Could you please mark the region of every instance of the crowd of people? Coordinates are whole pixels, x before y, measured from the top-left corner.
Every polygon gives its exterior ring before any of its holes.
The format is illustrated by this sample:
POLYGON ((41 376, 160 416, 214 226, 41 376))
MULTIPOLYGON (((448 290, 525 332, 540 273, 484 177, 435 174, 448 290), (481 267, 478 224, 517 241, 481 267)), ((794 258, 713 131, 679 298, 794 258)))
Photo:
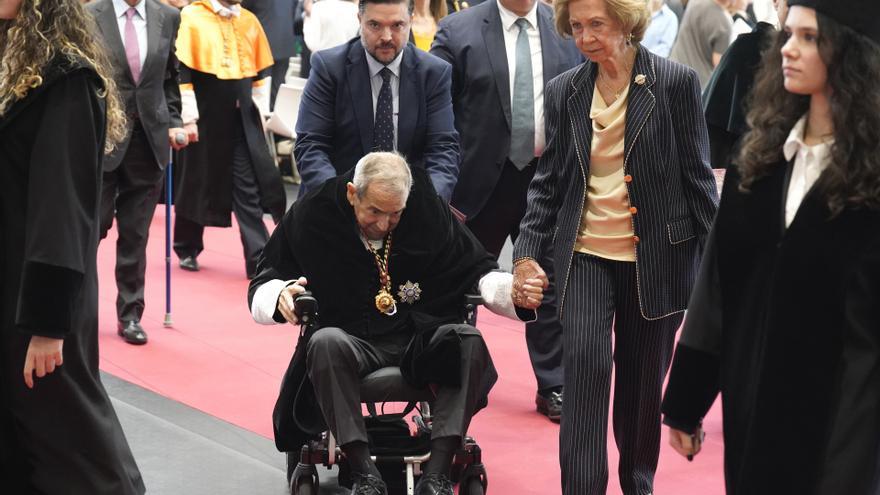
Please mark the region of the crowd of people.
POLYGON ((91 0, 0 0, 0 478, 11 493, 144 494, 144 484, 98 373, 96 251, 116 220, 117 334, 129 344, 144 345, 144 283, 149 228, 172 152, 177 155, 174 244, 181 270, 198 271, 205 226, 230 227, 233 214, 240 229, 250 314, 260 324, 299 324, 293 300, 307 290, 321 302, 321 328, 301 337, 283 381, 275 412, 275 442, 281 451, 295 451, 316 433, 303 424, 332 432, 351 471, 353 495, 387 495, 387 485, 372 459, 358 391, 360 378, 384 366, 399 366, 405 379, 434 393, 429 459, 415 488, 416 495, 453 495, 452 460, 498 376, 480 331, 460 320, 465 293, 479 291, 487 309, 526 324, 525 343, 535 377, 535 411, 560 424, 561 487, 564 495, 601 495, 608 489, 608 417, 621 458, 617 475, 625 495, 652 494, 664 423, 673 449, 690 460, 702 450, 702 421, 718 396, 722 396, 726 491, 731 494, 874 494, 880 490, 880 158, 880 4, 870 0, 553 0, 358 0, 91 0), (299 37, 309 60, 292 153, 303 182, 291 209, 263 128, 299 37), (513 242, 512 273, 498 269, 506 239, 513 242), (720 195, 713 169, 726 171, 720 195))

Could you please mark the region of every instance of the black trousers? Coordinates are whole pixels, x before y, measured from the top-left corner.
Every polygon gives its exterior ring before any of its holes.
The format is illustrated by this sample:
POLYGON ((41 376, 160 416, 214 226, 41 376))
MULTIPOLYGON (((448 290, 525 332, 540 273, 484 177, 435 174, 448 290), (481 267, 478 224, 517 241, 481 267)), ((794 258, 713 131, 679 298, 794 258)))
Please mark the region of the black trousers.
MULTIPOLYGON (((343 445, 356 441, 367 442, 367 434, 363 419, 360 397, 360 384, 361 378, 383 367, 398 365, 410 339, 410 335, 399 335, 369 342, 349 334, 340 328, 329 327, 318 330, 309 340, 306 359, 309 378, 314 386, 316 397, 326 421, 338 444, 343 445)), ((480 379, 491 364, 491 359, 485 343, 478 330, 468 325, 453 325, 461 338, 461 385, 457 387, 437 387, 432 407, 433 421, 432 438, 438 438, 465 435, 482 393, 480 379)))
POLYGON ((270 110, 274 110, 274 106, 279 86, 284 83, 285 77, 289 67, 289 60, 291 59, 285 57, 281 59, 275 59, 271 72, 270 106, 270 110))
POLYGON ((649 321, 641 316, 638 298, 635 263, 614 261, 577 253, 573 257, 568 293, 563 314, 565 349, 565 399, 560 432, 560 456, 563 494, 568 495, 605 495, 608 481, 607 452, 607 429, 612 362, 615 370, 613 417, 613 431, 620 455, 619 478, 624 495, 646 495, 653 492, 653 479, 659 457, 661 389, 672 357, 675 334, 683 319, 683 312, 649 321), (612 350, 612 327, 614 332, 612 350))
MULTIPOLYGON (((492 194, 480 212, 465 223, 488 251, 498 257, 508 235, 514 243, 519 235, 519 225, 525 213, 527 205, 527 190, 535 171, 535 163, 519 171, 509 160, 505 164, 501 175, 492 194)), ((543 390, 563 385, 564 366, 563 361, 563 330, 558 318, 553 259, 550 245, 538 262, 550 278, 550 285, 544 296, 543 304, 537 309, 537 320, 526 325, 526 342, 538 389, 543 390)))
MULTIPOLYGON (((238 127, 233 145, 232 168, 233 179, 232 198, 233 212, 239 226, 240 236, 244 252, 246 273, 249 278, 255 276, 258 259, 269 237, 268 231, 263 221, 263 211, 260 201, 260 192, 241 122, 238 119, 238 127)), ((181 259, 189 256, 196 257, 204 250, 203 234, 205 226, 185 217, 176 214, 174 228, 174 251, 181 259)))
POLYGON ((164 172, 158 165, 141 124, 137 121, 133 128, 129 145, 119 167, 103 174, 101 205, 101 239, 105 238, 115 216, 117 224, 118 237, 117 241, 115 276, 118 293, 116 303, 118 321, 139 321, 143 314, 145 305, 144 300, 146 253, 150 225, 158 199, 164 172))

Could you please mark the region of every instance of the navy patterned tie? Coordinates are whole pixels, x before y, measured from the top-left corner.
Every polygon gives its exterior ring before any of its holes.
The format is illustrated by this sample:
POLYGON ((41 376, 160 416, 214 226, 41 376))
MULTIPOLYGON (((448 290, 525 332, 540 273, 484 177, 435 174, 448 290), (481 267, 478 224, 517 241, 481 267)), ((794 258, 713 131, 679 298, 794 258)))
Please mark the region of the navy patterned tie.
POLYGON ((373 133, 373 151, 394 151, 394 133, 393 110, 393 100, 390 81, 392 74, 391 70, 386 67, 379 71, 383 81, 377 100, 373 133))

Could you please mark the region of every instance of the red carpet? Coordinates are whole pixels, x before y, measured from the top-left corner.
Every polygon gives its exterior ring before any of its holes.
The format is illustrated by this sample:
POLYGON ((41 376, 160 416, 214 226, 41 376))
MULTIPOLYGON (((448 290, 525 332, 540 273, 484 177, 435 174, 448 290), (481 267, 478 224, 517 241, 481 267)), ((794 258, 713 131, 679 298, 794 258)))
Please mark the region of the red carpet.
MULTIPOLYGON (((115 231, 111 233, 99 248, 101 368, 107 372, 259 434, 272 438, 271 413, 281 378, 295 345, 297 329, 290 326, 263 326, 253 323, 246 305, 247 282, 237 229, 205 229, 206 250, 199 258, 202 270, 196 273, 181 271, 172 253, 173 303, 172 310, 173 328, 164 328, 164 209, 160 207, 153 222, 147 256, 146 310, 142 323, 150 338, 148 345, 139 347, 126 344, 116 335, 114 264, 115 256, 115 231)), ((491 394, 489 406, 474 419, 470 433, 480 442, 489 474, 490 493, 497 495, 518 494, 552 495, 560 493, 557 447, 559 428, 534 412, 533 400, 535 385, 525 346, 523 325, 483 312, 479 325, 491 349, 501 378, 491 394)), ((656 495, 723 495, 721 424, 718 406, 706 420, 707 437, 703 452, 690 464, 666 446, 665 434, 655 486, 656 495)), ((621 494, 616 477, 617 453, 609 431, 610 480, 608 494, 621 494)))

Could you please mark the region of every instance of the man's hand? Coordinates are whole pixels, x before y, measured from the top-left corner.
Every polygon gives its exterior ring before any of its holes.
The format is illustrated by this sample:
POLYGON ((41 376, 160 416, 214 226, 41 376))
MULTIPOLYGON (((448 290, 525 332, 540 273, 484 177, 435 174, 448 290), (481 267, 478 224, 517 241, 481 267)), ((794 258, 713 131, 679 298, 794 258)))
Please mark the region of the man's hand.
POLYGON ((197 122, 191 122, 186 124, 185 124, 183 128, 185 133, 187 134, 188 143, 194 143, 199 141, 199 133, 198 129, 197 122))
POLYGON ((701 451, 702 443, 705 436, 704 432, 701 427, 697 427, 694 433, 690 434, 670 427, 670 438, 669 443, 675 451, 684 456, 690 461, 701 451))
POLYGON ((37 378, 45 377, 48 374, 54 372, 56 367, 63 365, 63 346, 64 340, 39 336, 32 336, 27 349, 23 372, 26 386, 31 389, 34 387, 34 381, 33 374, 35 370, 37 378))
POLYGON ((296 282, 284 288, 279 295, 277 306, 279 311, 289 323, 296 325, 300 323, 294 312, 294 298, 307 290, 303 287, 308 284, 306 277, 299 277, 296 282))
POLYGON ((184 128, 169 128, 168 133, 170 146, 175 150, 179 150, 187 146, 189 142, 188 133, 184 128))
POLYGON ((512 297, 514 305, 527 309, 535 309, 540 306, 543 296, 543 292, 549 285, 549 281, 546 274, 536 261, 531 259, 527 259, 517 264, 514 268, 514 276, 512 293, 512 297))

